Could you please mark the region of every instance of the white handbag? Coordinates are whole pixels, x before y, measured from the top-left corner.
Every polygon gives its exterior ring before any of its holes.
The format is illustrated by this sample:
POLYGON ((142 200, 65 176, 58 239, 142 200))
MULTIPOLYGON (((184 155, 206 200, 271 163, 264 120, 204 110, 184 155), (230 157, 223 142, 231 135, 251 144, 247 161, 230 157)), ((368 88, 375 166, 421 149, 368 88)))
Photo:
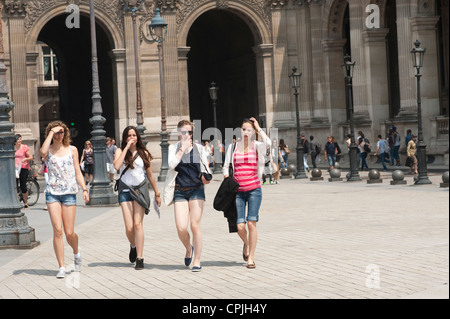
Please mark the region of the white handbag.
POLYGON ((163 200, 166 205, 169 206, 173 204, 174 194, 175 189, 176 179, 178 172, 174 170, 168 169, 168 172, 165 181, 163 196, 163 200))

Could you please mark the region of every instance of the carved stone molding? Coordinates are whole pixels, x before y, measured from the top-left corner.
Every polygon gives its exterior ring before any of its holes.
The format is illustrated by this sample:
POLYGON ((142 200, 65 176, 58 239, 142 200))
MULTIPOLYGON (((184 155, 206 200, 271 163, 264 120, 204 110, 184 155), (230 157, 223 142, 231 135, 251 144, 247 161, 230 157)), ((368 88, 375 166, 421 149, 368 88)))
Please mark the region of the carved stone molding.
MULTIPOLYGON (((45 13, 53 9, 62 5, 66 6, 70 4, 74 4, 79 5, 84 4, 89 7, 89 0, 63 0, 65 1, 57 0, 27 0, 27 14, 25 18, 25 30, 27 34, 35 22, 40 17, 45 13)), ((101 11, 113 21, 117 25, 119 30, 123 34, 123 8, 121 1, 113 0, 94 0, 94 4, 95 10, 101 11)))
POLYGON ((23 17, 26 15, 27 11, 27 1, 23 0, 6 0, 5 3, 5 12, 11 17, 23 17))
MULTIPOLYGON (((215 0, 216 8, 221 9, 229 9, 231 2, 240 3, 246 6, 250 7, 254 12, 258 14, 267 26, 269 30, 271 29, 270 12, 270 7, 275 0, 215 0)), ((176 21, 177 23, 177 32, 179 31, 182 25, 186 19, 194 10, 203 5, 211 1, 212 0, 185 0, 180 2, 178 6, 176 21)), ((283 2, 287 2, 288 0, 280 1, 283 2)))

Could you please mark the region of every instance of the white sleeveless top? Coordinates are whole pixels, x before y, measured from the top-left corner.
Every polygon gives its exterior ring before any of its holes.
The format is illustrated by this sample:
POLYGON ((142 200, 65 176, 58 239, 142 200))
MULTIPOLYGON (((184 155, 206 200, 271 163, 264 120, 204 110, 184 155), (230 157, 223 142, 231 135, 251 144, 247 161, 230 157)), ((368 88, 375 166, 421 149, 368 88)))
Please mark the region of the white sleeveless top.
POLYGON ((46 163, 47 167, 48 177, 48 181, 46 187, 46 192, 55 195, 59 195, 76 194, 78 191, 78 187, 75 174, 74 162, 71 150, 71 145, 68 148, 68 154, 61 157, 54 156, 49 150, 49 152, 46 163))
MULTIPOLYGON (((140 184, 144 181, 145 177, 145 172, 144 163, 140 156, 138 156, 133 163, 133 169, 129 168, 123 175, 121 179, 126 185, 131 186, 136 186, 140 184)), ((120 169, 120 175, 124 169, 127 167, 124 163, 120 169)), ((129 191, 128 188, 127 190, 123 190, 125 191, 129 191)))

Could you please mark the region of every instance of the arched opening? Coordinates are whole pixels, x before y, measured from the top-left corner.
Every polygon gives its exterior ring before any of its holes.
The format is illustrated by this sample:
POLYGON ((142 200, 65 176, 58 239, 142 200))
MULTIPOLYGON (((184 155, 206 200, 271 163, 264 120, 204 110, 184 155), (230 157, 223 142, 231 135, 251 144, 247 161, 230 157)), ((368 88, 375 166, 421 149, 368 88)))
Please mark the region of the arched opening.
MULTIPOLYGON (((92 81, 90 19, 82 14, 80 18, 80 28, 74 28, 70 29, 66 27, 66 15, 59 15, 47 22, 40 32, 38 38, 39 55, 38 66, 38 92, 40 100, 52 100, 52 102, 43 105, 44 109, 40 110, 41 145, 45 137, 42 133, 50 120, 60 119, 70 126, 73 144, 81 151, 85 141, 91 138, 92 126, 89 121, 92 116, 92 81)), ((114 136, 114 101, 113 72, 111 60, 108 54, 113 48, 110 38, 105 30, 97 23, 96 28, 98 57, 99 77, 102 100, 103 115, 106 119, 104 126, 107 136, 114 136)))
POLYGON ((214 126, 214 115, 212 103, 208 90, 213 80, 219 87, 217 105, 217 125, 223 134, 226 127, 232 128, 240 126, 242 119, 251 116, 258 116, 257 74, 255 54, 252 49, 255 45, 255 40, 252 32, 244 20, 232 12, 224 10, 210 10, 198 17, 191 27, 187 37, 187 45, 191 48, 188 57, 189 102, 191 119, 202 119, 202 129, 214 126))

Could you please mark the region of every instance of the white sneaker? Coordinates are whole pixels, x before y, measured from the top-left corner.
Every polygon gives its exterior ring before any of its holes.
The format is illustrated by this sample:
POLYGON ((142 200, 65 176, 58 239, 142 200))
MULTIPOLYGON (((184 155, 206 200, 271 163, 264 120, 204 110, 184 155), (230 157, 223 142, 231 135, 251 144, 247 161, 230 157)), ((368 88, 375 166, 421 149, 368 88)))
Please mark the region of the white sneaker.
POLYGON ((65 269, 64 267, 60 267, 58 272, 56 276, 56 278, 60 279, 65 277, 65 269))
POLYGON ((78 258, 74 258, 74 262, 75 270, 76 272, 80 272, 80 269, 82 265, 81 250, 79 247, 78 251, 79 249, 79 256, 78 258))

